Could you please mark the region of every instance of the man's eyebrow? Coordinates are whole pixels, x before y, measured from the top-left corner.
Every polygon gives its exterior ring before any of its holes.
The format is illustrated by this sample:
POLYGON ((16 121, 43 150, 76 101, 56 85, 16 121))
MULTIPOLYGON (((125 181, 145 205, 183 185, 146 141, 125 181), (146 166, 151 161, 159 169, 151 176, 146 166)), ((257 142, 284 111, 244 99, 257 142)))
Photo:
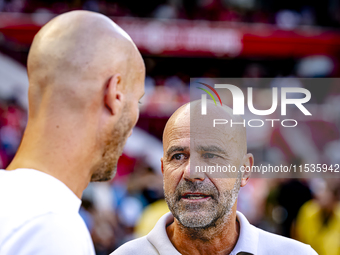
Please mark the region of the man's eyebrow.
POLYGON ((200 145, 202 146, 197 146, 196 149, 197 151, 212 152, 217 152, 225 155, 228 156, 228 153, 224 150, 218 146, 213 145, 205 146, 204 146, 200 145))
POLYGON ((167 151, 167 157, 168 157, 174 152, 178 152, 185 151, 189 149, 189 147, 177 146, 171 146, 167 151))

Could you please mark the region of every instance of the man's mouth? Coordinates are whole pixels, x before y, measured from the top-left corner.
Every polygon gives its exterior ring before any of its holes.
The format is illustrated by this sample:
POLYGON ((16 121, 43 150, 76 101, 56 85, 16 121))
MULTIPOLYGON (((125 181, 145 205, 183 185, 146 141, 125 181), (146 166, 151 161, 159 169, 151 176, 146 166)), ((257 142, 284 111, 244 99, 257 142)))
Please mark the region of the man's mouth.
POLYGON ((205 200, 210 198, 213 196, 209 195, 200 193, 186 193, 180 197, 182 198, 180 199, 191 200, 205 200))

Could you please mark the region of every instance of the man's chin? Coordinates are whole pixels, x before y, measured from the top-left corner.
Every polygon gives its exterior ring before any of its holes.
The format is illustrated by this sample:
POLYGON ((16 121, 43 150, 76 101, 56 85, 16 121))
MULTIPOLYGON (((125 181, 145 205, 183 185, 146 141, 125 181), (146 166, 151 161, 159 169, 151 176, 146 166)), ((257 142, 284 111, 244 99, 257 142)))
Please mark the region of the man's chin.
POLYGON ((92 175, 90 181, 93 182, 103 182, 112 180, 115 176, 117 171, 117 166, 112 169, 104 171, 104 172, 99 170, 92 175))
POLYGON ((178 216, 177 218, 178 220, 184 227, 189 228, 206 228, 210 226, 214 220, 211 212, 200 212, 194 211, 192 212, 187 212, 183 215, 178 216))

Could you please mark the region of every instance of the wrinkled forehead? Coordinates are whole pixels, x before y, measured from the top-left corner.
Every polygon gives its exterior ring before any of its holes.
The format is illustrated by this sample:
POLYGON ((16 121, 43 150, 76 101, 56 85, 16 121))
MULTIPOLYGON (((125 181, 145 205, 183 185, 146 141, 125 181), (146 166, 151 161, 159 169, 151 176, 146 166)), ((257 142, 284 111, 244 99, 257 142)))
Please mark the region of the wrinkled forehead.
POLYGON ((228 125, 234 118, 226 108, 221 107, 213 105, 215 106, 211 107, 209 114, 205 115, 201 115, 201 112, 194 109, 191 110, 190 124, 191 128, 190 133, 191 145, 196 147, 201 145, 212 146, 216 146, 223 149, 240 149, 240 147, 243 143, 242 131, 240 127, 228 125), (219 123, 226 123, 224 124, 217 124, 219 123), (224 122, 228 121, 228 123, 224 122))
POLYGON ((181 143, 191 147, 210 146, 216 146, 223 149, 231 149, 243 152, 245 144, 245 131, 242 126, 238 125, 231 126, 226 124, 214 126, 214 120, 219 119, 231 120, 241 122, 241 118, 233 116, 230 108, 224 107, 212 107, 208 115, 201 115, 200 104, 188 104, 187 106, 181 109, 181 108, 171 117, 166 127, 163 139, 165 152, 169 146, 179 146, 181 143))

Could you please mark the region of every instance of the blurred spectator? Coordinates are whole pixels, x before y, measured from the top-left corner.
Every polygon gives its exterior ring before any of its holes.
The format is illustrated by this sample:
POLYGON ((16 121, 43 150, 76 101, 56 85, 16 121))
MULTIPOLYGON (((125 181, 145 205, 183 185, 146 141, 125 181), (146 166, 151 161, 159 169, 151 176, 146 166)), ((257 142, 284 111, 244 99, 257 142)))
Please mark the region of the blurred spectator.
POLYGON ((169 209, 165 200, 163 199, 155 202, 151 204, 146 207, 145 208, 136 226, 136 228, 135 233, 136 237, 141 237, 146 235, 153 229, 159 218, 163 216, 165 213, 169 212, 169 209))
POLYGON ((0 165, 6 167, 10 162, 14 156, 18 147, 19 146, 26 122, 26 114, 24 110, 19 106, 15 100, 6 101, 0 102, 0 165))
POLYGON ((336 255, 340 254, 340 210, 339 195, 340 187, 338 182, 324 181, 320 179, 316 179, 314 185, 314 191, 315 199, 305 203, 299 211, 296 223, 296 235, 297 239, 311 245, 319 255, 336 255))
POLYGON ((154 12, 153 17, 159 19, 173 19, 177 18, 177 10, 172 5, 168 4, 162 4, 164 5, 159 5, 154 12))
POLYGON ((287 30, 292 30, 296 28, 300 23, 301 21, 301 17, 299 13, 289 10, 281 10, 283 11, 279 11, 276 15, 276 23, 280 29, 287 30))
POLYGON ((81 9, 95 11, 111 16, 124 16, 147 17, 166 19, 172 19, 177 18, 218 21, 272 23, 285 30, 290 30, 295 28, 300 25, 305 25, 309 26, 314 25, 339 27, 340 21, 340 17, 339 13, 340 5, 337 1, 318 2, 280 1, 274 3, 270 3, 266 0, 180 0, 174 0, 152 1, 140 3, 133 1, 100 1, 94 0, 63 2, 61 1, 53 1, 47 2, 36 0, 0 0, 0 11, 11 12, 20 12, 33 13, 42 8, 47 9, 53 13, 58 14, 75 9, 81 9))
MULTIPOLYGON (((301 207, 305 202, 309 201, 312 197, 312 195, 307 182, 305 180, 293 179, 289 179, 279 185, 278 190, 278 195, 277 200, 278 204, 275 210, 281 210, 280 215, 276 215, 275 219, 277 224, 281 224, 281 234, 287 237, 292 237, 291 230, 293 224, 301 207)), ((299 165, 298 162, 294 164, 299 165)), ((275 212, 272 214, 275 215, 275 212)))

